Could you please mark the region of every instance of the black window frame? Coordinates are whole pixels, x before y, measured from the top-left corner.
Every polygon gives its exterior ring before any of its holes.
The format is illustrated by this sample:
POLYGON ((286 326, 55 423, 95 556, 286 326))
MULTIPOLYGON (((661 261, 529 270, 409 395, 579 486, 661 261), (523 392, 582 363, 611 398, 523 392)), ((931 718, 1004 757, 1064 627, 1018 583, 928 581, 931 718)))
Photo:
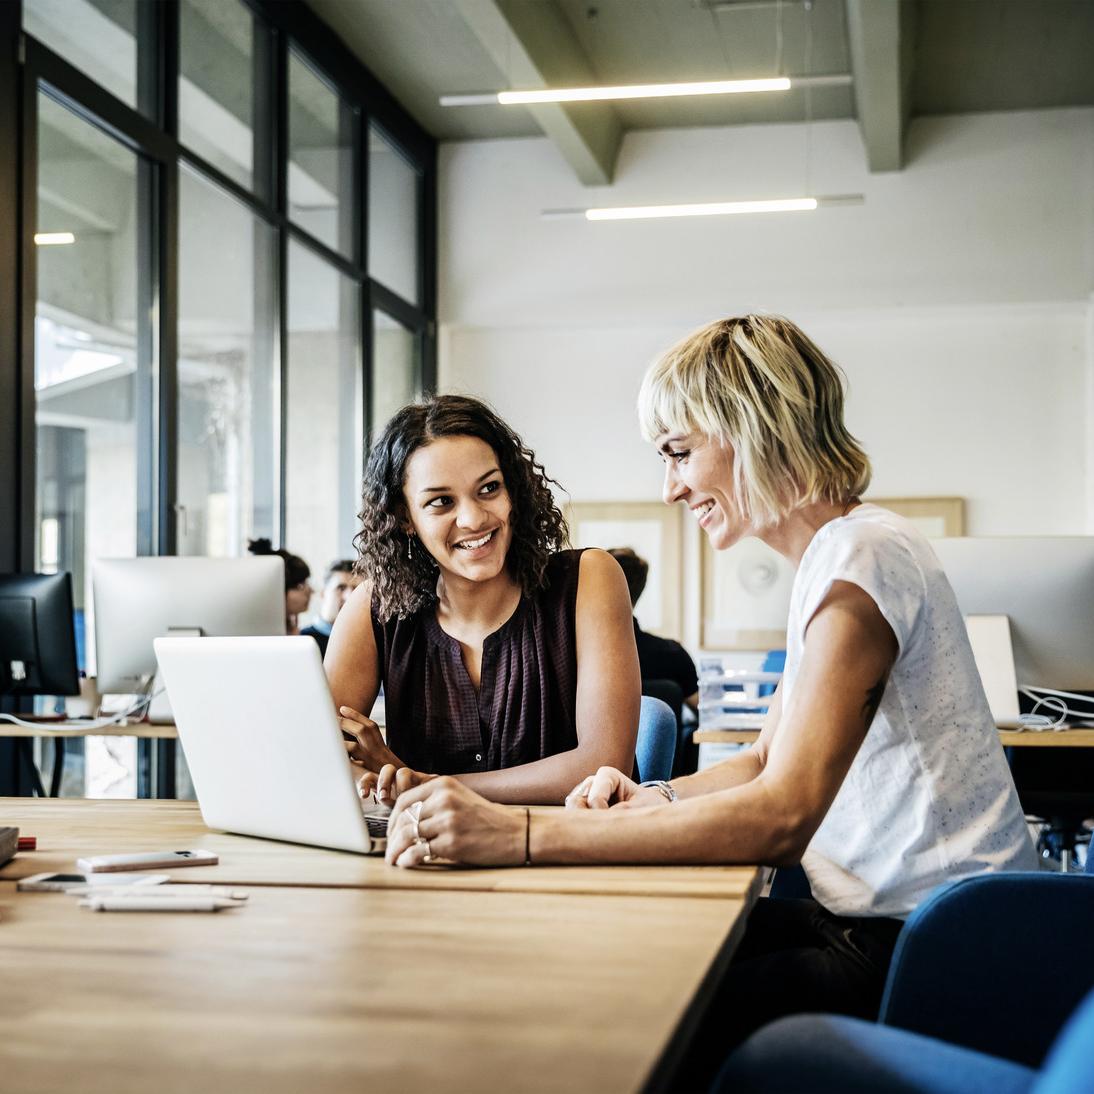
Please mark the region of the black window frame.
MULTIPOLYGON (((418 338, 422 389, 436 388, 436 262, 437 144, 327 25, 301 2, 240 0, 256 18, 253 189, 242 186, 182 143, 178 138, 179 0, 138 0, 138 109, 132 108, 22 29, 23 0, 0 3, 0 211, 0 360, 0 573, 34 568, 36 484, 34 362, 34 321, 37 293, 37 265, 33 235, 37 209, 37 99, 40 88, 139 155, 138 241, 152 274, 140 288, 142 306, 157 319, 154 329, 140 333, 138 380, 138 554, 174 554, 176 546, 177 351, 180 163, 188 166, 233 196, 278 233, 277 340, 282 395, 279 420, 278 533, 283 539, 286 519, 285 388, 289 370, 287 327, 287 254, 290 239, 311 250, 359 285, 364 451, 368 449, 374 379, 372 321, 374 307, 389 313, 418 338), (288 56, 291 44, 352 109, 354 159, 353 258, 337 253, 289 219, 287 203, 288 56), (418 303, 409 302, 370 277, 368 269, 368 130, 374 122, 418 173, 418 303)), ((12 738, 0 738, 0 793, 28 793, 12 738)), ((174 797, 174 741, 156 742, 156 796, 174 797)), ((141 742, 140 781, 141 796, 153 789, 149 776, 152 742, 141 742)))

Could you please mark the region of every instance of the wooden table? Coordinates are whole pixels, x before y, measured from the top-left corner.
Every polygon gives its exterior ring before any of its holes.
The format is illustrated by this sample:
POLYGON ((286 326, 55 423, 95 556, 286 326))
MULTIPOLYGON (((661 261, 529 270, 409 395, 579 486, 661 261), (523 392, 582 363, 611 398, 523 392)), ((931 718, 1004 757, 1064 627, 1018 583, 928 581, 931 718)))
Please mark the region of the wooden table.
POLYGON ((752 901, 761 884, 760 870, 753 867, 696 866, 692 867, 638 866, 597 867, 549 866, 479 869, 441 867, 411 870, 387 866, 381 858, 209 831, 202 822, 197 803, 177 801, 2 798, 0 802, 0 823, 19 827, 22 834, 37 836, 38 850, 19 855, 0 870, 0 882, 47 871, 72 872, 77 858, 89 855, 144 850, 203 848, 217 852, 219 865, 167 871, 178 882, 219 882, 224 884, 405 889, 438 889, 501 892, 594 894, 710 898, 752 901))
POLYGON ((128 722, 124 724, 95 728, 78 724, 65 724, 46 720, 29 727, 0 720, 0 737, 17 737, 66 739, 90 736, 110 736, 178 740, 177 727, 172 723, 152 723, 140 721, 128 722))
POLYGON ((262 1094, 388 1091, 473 1092, 490 1090, 630 1092, 662 1085, 676 1055, 669 1045, 689 1034, 704 1005, 708 973, 725 966, 742 928, 742 901, 387 890, 255 889, 245 907, 214 914, 89 913, 67 894, 16 894, 12 883, 0 883, 0 963, 4 970, 4 1031, 0 1051, 4 1089, 27 1094, 77 1089, 82 1093, 229 1091, 262 1094))
MULTIPOLYGON (((998 731, 1001 744, 1005 747, 1094 747, 1094 729, 1076 728, 1078 729, 1033 731, 1028 730, 1018 731, 1002 729, 998 731)), ((708 730, 695 731, 694 739, 697 744, 753 743, 758 736, 759 730, 708 730)))
POLYGON ((3 970, 0 1086, 24 1094, 79 1088, 81 1094, 228 1090, 261 1094, 421 1090, 440 1093, 489 1090, 630 1092, 663 1089, 738 941, 760 880, 755 868, 542 868, 503 870, 395 870, 372 858, 212 833, 205 829, 193 803, 2 799, 0 818, 38 836, 40 851, 20 854, 0 872, 0 966, 3 970), (176 870, 177 880, 263 881, 242 908, 213 914, 91 913, 68 894, 17 892, 12 878, 71 865, 78 853, 197 844, 221 851, 221 866, 176 870))

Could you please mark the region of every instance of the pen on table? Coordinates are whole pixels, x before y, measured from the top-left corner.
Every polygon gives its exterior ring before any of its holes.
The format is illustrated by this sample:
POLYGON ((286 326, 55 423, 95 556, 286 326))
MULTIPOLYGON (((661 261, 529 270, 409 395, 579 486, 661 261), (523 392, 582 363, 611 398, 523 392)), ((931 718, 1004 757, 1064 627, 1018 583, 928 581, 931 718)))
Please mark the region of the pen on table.
POLYGON ((69 891, 74 895, 99 899, 153 899, 170 901, 219 898, 244 901, 250 897, 245 891, 207 884, 180 884, 178 885, 127 885, 123 886, 93 885, 76 886, 69 891))
POLYGON ((242 907, 241 902, 231 899, 203 897, 184 898, 114 897, 91 897, 80 902, 80 906, 95 911, 146 911, 215 912, 224 909, 242 907))

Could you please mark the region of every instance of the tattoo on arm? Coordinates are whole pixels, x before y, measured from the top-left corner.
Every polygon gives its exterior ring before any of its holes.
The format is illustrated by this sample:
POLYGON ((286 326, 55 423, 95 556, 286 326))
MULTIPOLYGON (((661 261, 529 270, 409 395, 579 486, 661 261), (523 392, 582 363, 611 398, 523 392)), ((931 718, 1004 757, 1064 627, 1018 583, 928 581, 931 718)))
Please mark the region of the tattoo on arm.
POLYGON ((863 712, 866 728, 871 725, 880 705, 887 681, 887 677, 883 676, 866 692, 866 699, 863 706, 863 712))

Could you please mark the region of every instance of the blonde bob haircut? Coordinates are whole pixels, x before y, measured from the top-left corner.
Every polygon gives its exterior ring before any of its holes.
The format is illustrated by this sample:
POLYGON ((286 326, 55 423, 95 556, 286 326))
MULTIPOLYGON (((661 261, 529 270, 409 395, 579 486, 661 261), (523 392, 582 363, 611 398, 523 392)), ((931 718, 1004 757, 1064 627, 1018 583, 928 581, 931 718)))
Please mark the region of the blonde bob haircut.
POLYGON ((842 372, 793 322, 778 316, 748 315, 714 322, 689 335, 653 364, 644 377, 638 400, 639 421, 647 441, 666 434, 701 433, 733 448, 734 496, 743 516, 757 527, 772 525, 802 505, 823 501, 838 504, 860 495, 870 483, 870 459, 843 423, 844 379, 842 372))

